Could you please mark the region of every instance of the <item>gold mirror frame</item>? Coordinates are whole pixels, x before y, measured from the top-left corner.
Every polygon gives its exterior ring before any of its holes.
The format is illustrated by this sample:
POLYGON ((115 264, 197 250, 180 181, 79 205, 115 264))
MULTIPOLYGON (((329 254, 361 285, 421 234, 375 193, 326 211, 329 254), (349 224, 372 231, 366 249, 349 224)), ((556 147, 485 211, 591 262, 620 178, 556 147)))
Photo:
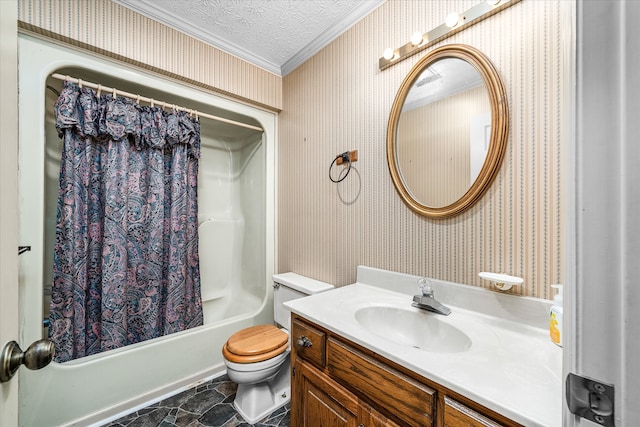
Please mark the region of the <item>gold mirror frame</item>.
POLYGON ((509 113, 505 89, 497 71, 488 58, 480 51, 470 46, 459 44, 452 44, 440 47, 430 52, 415 64, 403 81, 396 96, 390 113, 387 130, 387 158, 389 170, 394 184, 403 201, 416 213, 432 218, 449 218, 464 212, 476 203, 487 190, 498 172, 505 154, 508 140, 509 113), (457 58, 465 61, 472 65, 482 77, 487 90, 491 107, 491 127, 490 146, 485 160, 477 178, 466 192, 458 200, 451 204, 443 207, 430 207, 415 199, 405 185, 400 173, 396 156, 396 131, 401 112, 408 93, 415 82, 424 70, 437 61, 445 58, 457 58))

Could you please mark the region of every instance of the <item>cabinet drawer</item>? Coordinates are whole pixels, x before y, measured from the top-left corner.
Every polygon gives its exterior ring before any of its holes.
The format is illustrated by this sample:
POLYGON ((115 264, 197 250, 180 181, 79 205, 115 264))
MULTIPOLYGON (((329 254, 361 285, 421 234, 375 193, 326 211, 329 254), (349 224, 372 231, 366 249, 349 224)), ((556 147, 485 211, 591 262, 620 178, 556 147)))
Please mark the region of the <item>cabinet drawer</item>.
POLYGON ((371 401, 376 402, 410 426, 433 426, 436 402, 436 391, 398 371, 376 360, 356 349, 344 343, 329 337, 327 355, 327 366, 331 375, 346 386, 351 388, 371 401))
POLYGON ((445 395, 444 402, 444 427, 502 427, 505 426, 489 418, 453 399, 445 395))
POLYGON ((292 319, 292 326, 291 345, 295 349, 297 357, 300 357, 310 362, 321 369, 325 367, 326 357, 326 334, 322 331, 296 318, 292 319))

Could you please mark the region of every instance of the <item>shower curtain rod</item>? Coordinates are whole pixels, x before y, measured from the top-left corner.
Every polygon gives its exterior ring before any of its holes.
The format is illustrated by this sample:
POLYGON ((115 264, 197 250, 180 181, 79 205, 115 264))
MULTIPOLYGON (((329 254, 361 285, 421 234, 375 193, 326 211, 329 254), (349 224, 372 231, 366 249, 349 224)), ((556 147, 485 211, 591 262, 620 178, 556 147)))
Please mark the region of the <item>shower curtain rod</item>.
POLYGON ((61 80, 71 82, 77 84, 81 87, 85 86, 98 90, 98 95, 102 91, 111 93, 115 96, 118 95, 133 99, 137 102, 143 101, 149 103, 153 106, 156 105, 164 107, 170 107, 175 110, 184 111, 194 115, 197 117, 203 117, 258 131, 263 132, 262 128, 244 123, 212 115, 172 104, 145 97, 138 94, 131 93, 90 82, 57 73, 53 73, 51 77, 61 80))

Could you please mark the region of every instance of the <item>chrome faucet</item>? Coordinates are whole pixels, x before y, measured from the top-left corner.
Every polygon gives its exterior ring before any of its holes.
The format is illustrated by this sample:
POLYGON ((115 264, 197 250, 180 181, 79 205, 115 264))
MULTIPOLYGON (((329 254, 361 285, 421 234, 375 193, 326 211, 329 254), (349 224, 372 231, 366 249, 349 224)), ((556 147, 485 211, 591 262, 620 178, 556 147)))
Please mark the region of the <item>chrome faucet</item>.
POLYGON ((429 281, 425 278, 421 278, 418 282, 422 295, 414 295, 412 306, 418 308, 434 312, 439 314, 448 315, 451 313, 451 309, 447 307, 435 299, 433 290, 429 281))

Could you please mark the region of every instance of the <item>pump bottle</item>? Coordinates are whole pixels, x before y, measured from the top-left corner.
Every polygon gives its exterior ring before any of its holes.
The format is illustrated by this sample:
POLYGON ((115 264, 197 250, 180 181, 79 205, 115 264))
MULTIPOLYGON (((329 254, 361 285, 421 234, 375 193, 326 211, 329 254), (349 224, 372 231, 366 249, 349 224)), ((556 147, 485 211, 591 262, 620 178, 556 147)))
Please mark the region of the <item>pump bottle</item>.
POLYGON ((549 318, 549 332, 552 342, 561 347, 562 347, 563 343, 562 328, 563 330, 563 300, 562 285, 557 284, 551 286, 553 289, 557 289, 557 293, 553 299, 553 304, 550 309, 549 318))

